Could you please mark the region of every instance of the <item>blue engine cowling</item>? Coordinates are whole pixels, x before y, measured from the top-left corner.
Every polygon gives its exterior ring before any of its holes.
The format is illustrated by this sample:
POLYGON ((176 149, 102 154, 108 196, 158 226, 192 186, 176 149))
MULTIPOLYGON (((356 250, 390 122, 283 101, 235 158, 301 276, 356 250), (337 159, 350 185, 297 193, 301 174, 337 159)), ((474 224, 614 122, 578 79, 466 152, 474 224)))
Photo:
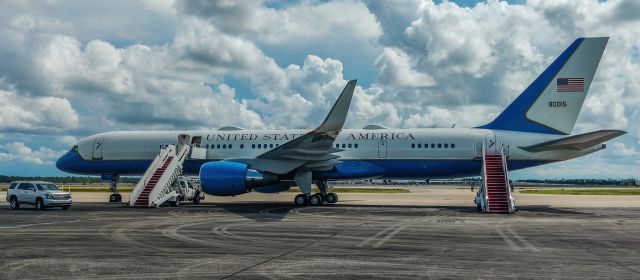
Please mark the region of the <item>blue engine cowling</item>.
POLYGON ((207 194, 218 196, 231 196, 243 194, 248 192, 253 188, 273 184, 278 182, 276 174, 265 174, 249 168, 247 164, 234 162, 219 161, 206 163, 201 166, 199 176, 202 189, 207 194))

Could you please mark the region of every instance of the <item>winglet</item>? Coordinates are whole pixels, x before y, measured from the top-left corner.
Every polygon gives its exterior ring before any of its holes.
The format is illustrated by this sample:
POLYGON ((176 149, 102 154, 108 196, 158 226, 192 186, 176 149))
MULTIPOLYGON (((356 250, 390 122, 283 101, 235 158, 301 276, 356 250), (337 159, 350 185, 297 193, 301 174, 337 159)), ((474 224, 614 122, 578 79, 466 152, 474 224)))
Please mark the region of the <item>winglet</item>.
POLYGON ((350 80, 345 87, 330 111, 323 122, 319 127, 314 130, 314 132, 321 133, 327 133, 331 134, 335 136, 342 128, 344 124, 353 95, 357 81, 358 80, 350 80))

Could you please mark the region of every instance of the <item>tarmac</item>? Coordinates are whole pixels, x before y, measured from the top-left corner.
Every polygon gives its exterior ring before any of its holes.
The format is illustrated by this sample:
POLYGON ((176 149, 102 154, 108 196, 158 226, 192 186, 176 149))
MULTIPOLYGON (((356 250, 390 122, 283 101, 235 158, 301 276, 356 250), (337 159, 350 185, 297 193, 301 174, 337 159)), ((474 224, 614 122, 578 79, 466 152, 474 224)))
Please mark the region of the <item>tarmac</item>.
POLYGON ((27 205, 18 210, 10 210, 6 202, 0 203, 0 279, 327 279, 582 279, 640 279, 640 196, 584 196, 516 194, 519 210, 517 214, 480 214, 472 203, 474 195, 469 189, 435 188, 411 188, 412 194, 341 194, 338 204, 299 208, 292 205, 293 192, 276 195, 252 194, 229 198, 207 197, 203 204, 147 209, 130 208, 124 205, 100 202, 107 193, 73 193, 74 204, 70 210, 51 209, 38 211, 27 205))

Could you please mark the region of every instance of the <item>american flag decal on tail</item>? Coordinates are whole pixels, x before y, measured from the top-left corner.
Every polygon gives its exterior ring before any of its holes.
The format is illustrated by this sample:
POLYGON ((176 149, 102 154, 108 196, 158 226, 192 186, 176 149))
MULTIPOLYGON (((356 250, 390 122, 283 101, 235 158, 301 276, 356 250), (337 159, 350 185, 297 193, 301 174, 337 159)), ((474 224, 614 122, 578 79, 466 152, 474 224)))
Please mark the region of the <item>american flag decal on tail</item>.
POLYGON ((584 78, 557 78, 557 91, 558 93, 565 92, 584 92, 584 78))

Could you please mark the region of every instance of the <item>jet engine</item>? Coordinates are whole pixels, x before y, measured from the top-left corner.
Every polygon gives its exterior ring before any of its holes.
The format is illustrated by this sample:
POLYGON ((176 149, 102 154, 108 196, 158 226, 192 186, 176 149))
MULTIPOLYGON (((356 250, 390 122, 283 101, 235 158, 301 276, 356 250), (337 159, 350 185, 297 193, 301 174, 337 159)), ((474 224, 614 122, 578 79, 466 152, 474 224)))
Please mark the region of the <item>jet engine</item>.
POLYGON ((261 172, 248 168, 248 164, 234 162, 222 161, 210 162, 201 166, 199 176, 202 189, 207 194, 218 196, 232 196, 247 193, 253 188, 275 184, 279 182, 276 174, 261 172))

